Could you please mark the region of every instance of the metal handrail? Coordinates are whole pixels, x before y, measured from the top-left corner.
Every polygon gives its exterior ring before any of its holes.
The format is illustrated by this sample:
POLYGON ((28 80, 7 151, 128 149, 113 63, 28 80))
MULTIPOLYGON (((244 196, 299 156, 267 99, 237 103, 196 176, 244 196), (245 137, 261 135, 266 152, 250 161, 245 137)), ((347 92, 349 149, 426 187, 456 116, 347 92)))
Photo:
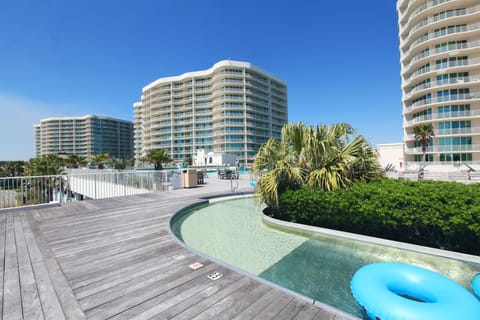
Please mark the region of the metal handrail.
POLYGON ((60 203, 88 199, 97 199, 127 196, 144 193, 169 190, 173 188, 179 172, 175 171, 135 170, 128 171, 108 170, 101 170, 71 169, 68 174, 45 176, 21 176, 0 178, 0 209, 51 203, 60 203))

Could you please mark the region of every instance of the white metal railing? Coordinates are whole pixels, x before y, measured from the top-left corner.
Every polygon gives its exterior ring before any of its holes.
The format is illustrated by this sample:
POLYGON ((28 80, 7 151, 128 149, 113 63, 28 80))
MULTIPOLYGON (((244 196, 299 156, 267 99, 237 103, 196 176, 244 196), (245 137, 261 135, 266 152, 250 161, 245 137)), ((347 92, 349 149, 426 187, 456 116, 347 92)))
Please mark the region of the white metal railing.
POLYGON ((55 202, 65 202, 71 194, 68 190, 69 190, 67 182, 63 175, 58 175, 54 176, 42 176, 20 177, 12 177, 0 178, 0 208, 6 208, 55 202))
POLYGON ((8 177, 0 178, 0 209, 40 204, 57 203, 88 199, 100 199, 127 196, 158 191, 163 191, 180 188, 180 171, 135 170, 129 171, 78 169, 70 169, 66 175, 44 176, 8 177))

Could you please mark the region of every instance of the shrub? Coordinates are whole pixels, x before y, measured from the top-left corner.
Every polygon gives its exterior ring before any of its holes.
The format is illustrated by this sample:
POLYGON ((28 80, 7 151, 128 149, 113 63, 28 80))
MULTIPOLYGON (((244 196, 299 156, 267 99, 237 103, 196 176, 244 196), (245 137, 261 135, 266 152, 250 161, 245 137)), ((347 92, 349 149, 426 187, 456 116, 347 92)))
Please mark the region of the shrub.
POLYGON ((428 246, 480 255, 480 184, 465 185, 460 183, 431 181, 423 180, 418 182, 388 179, 384 179, 380 181, 367 183, 355 183, 351 188, 332 191, 323 191, 306 187, 298 190, 288 190, 279 197, 279 209, 268 211, 273 217, 288 221, 324 227, 428 246))

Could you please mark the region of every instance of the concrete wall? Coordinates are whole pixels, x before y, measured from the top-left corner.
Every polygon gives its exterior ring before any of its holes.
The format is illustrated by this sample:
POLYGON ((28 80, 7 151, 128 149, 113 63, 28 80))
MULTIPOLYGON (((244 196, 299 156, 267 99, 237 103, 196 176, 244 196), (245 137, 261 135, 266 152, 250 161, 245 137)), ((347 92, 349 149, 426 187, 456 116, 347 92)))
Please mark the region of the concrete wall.
POLYGON ((396 170, 403 171, 405 168, 404 158, 403 143, 392 143, 388 144, 377 144, 377 150, 379 154, 381 166, 384 168, 389 164, 394 165, 396 170))

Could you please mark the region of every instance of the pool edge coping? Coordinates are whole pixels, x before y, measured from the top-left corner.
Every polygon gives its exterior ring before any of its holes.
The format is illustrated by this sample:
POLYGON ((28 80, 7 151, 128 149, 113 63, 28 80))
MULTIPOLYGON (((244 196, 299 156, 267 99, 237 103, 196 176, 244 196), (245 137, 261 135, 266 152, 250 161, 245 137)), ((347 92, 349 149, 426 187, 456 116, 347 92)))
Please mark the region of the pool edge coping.
POLYGON ((167 226, 167 230, 171 237, 183 248, 201 257, 209 260, 219 265, 232 270, 242 275, 247 276, 255 280, 268 285, 274 288, 282 291, 307 303, 313 305, 333 314, 340 316, 347 320, 359 320, 361 319, 344 311, 336 308, 332 306, 303 295, 287 288, 281 286, 266 279, 260 277, 256 275, 240 269, 237 267, 201 252, 187 245, 179 239, 177 237, 172 230, 172 223, 177 216, 195 208, 228 200, 256 197, 253 193, 241 193, 243 194, 231 195, 232 194, 226 195, 215 196, 211 198, 199 198, 200 201, 186 206, 176 211, 171 215, 167 226))
POLYGON ((480 256, 477 256, 463 253, 440 249, 413 244, 381 238, 342 231, 319 227, 290 222, 273 218, 263 214, 262 217, 263 222, 274 227, 288 229, 295 231, 314 233, 330 236, 334 236, 352 240, 391 247, 404 250, 412 251, 418 253, 431 255, 450 259, 459 260, 465 262, 475 263, 480 265, 480 256))

